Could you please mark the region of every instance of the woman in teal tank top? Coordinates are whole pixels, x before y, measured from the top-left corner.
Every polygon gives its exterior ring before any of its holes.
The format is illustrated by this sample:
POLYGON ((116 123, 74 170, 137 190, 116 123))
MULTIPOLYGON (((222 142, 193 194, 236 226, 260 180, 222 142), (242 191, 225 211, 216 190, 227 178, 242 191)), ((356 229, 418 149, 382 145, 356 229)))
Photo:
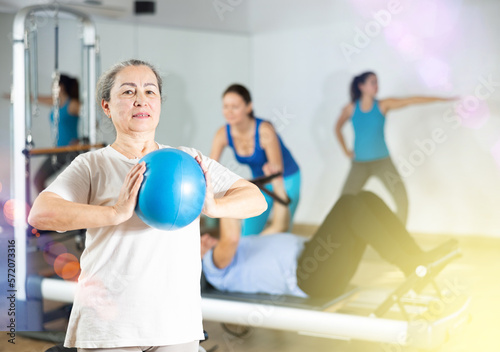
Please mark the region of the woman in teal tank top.
POLYGON ((408 209, 408 201, 406 189, 402 179, 391 160, 389 151, 386 144, 384 132, 386 114, 390 111, 410 105, 453 100, 448 98, 428 97, 391 98, 379 100, 375 98, 378 91, 378 83, 376 74, 372 72, 365 72, 353 79, 350 89, 351 101, 342 111, 335 128, 336 135, 344 152, 352 161, 351 169, 343 187, 342 194, 358 194, 371 176, 377 177, 381 181, 391 194, 396 204, 396 213, 403 224, 406 224, 408 209), (348 120, 352 121, 354 132, 354 149, 349 149, 346 144, 342 132, 342 128, 348 120))
MULTIPOLYGON (((58 147, 68 146, 79 142, 78 131, 79 113, 80 109, 79 90, 79 84, 77 79, 61 73, 59 81, 59 111, 57 125, 57 139, 54 144, 58 147)), ((34 180, 35 187, 39 193, 45 188, 47 180, 72 161, 78 154, 77 152, 55 153, 55 160, 50 156, 45 160, 35 175, 34 180)), ((38 101, 44 105, 53 106, 53 96, 39 96, 38 101)), ((53 110, 50 116, 51 125, 55 124, 53 110)))
MULTIPOLYGON (((247 88, 238 84, 233 84, 227 88, 223 95, 223 113, 227 123, 219 129, 214 138, 210 157, 218 161, 223 151, 227 147, 233 149, 237 163, 249 166, 254 178, 282 171, 286 194, 279 198, 289 198, 290 202, 289 206, 290 216, 289 226, 291 226, 294 214, 299 201, 301 177, 299 167, 292 155, 279 136, 271 123, 254 116, 253 112, 251 95, 247 88)), ((247 219, 242 222, 242 235, 256 235, 261 233, 265 227, 274 203, 271 197, 264 193, 268 206, 267 210, 259 216, 247 219)), ((273 190, 273 181, 265 187, 273 190)), ((233 171, 237 172, 234 167, 229 167, 233 171)), ((283 232, 289 228, 283 228, 283 232)))

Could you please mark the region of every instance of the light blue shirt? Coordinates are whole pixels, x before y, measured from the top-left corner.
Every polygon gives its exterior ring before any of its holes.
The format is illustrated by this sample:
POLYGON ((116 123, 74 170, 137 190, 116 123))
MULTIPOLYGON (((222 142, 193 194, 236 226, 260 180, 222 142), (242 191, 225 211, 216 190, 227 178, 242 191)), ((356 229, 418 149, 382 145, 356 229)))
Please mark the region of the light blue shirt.
POLYGON ((221 291, 252 293, 264 293, 278 295, 289 295, 303 297, 308 297, 297 285, 296 271, 298 258, 303 250, 306 238, 288 233, 270 235, 242 237, 234 257, 230 265, 223 269, 217 268, 213 262, 213 251, 211 250, 206 253, 202 261, 203 269, 207 281, 216 288, 221 291))

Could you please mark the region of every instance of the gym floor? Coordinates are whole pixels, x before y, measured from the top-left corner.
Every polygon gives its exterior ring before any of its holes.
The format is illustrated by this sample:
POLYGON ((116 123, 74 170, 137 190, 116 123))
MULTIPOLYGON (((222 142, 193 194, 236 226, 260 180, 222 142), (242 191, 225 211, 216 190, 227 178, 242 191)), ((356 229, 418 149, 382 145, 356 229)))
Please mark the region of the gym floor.
MULTIPOLYGON (((457 291, 472 297, 470 309, 472 320, 468 325, 452 336, 450 340, 437 351, 444 352, 500 352, 500 341, 497 336, 500 326, 500 285, 498 277, 500 270, 500 261, 497 256, 500 251, 500 239, 462 236, 458 238, 464 256, 450 265, 438 276, 438 283, 452 283, 457 291)), ((394 352, 410 350, 393 346, 389 348, 381 344, 356 341, 342 341, 299 335, 295 333, 258 328, 252 328, 246 337, 237 338, 225 332, 219 323, 205 322, 204 327, 209 335, 209 340, 201 344, 208 351, 217 346, 216 352, 236 352, 243 351, 256 352, 272 351, 276 352, 285 351, 290 352, 301 351, 327 351, 350 352, 355 351, 394 352)), ((403 275, 394 267, 382 260, 370 247, 365 253, 362 263, 353 280, 353 284, 360 287, 377 288, 390 287, 403 279, 403 275)), ((20 351, 25 352, 43 352, 56 343, 27 338, 17 335, 16 345, 9 344, 6 337, 0 339, 0 352, 20 351)), ((424 248, 429 248, 445 240, 447 236, 415 235, 418 241, 424 248)), ((66 321, 61 319, 46 325, 47 330, 65 331, 66 321)), ((295 232, 307 235, 315 230, 311 227, 295 227, 295 232)), ((46 309, 57 307, 61 303, 45 301, 46 309)), ((47 336, 57 338, 56 334, 47 333, 47 336)))

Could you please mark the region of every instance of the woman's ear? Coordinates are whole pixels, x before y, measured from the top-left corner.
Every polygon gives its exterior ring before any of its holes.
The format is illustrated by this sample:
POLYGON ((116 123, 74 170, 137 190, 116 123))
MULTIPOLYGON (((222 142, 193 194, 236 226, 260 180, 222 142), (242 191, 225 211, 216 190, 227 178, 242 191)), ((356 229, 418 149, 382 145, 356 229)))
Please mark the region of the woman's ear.
POLYGON ((108 118, 111 118, 110 113, 109 106, 109 102, 104 100, 104 98, 101 102, 101 106, 104 112, 108 118))
POLYGON ((250 114, 253 110, 253 103, 251 102, 247 104, 246 114, 247 113, 249 116, 250 114))

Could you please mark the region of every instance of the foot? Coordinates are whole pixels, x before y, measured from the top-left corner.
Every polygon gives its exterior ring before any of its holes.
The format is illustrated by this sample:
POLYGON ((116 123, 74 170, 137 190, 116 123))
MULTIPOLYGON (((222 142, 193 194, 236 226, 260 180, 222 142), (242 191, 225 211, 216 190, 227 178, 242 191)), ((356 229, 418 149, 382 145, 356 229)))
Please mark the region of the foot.
POLYGON ((421 265, 427 265, 434 262, 439 259, 454 251, 458 248, 458 241, 454 239, 451 239, 428 251, 425 251, 421 257, 423 262, 422 261, 421 265))
POLYGON ((441 258, 454 251, 458 248, 458 243, 455 239, 451 239, 436 247, 419 255, 414 257, 412 261, 409 257, 406 261, 405 267, 401 268, 405 275, 406 276, 413 274, 418 267, 421 266, 427 267, 430 264, 435 262, 441 258))

